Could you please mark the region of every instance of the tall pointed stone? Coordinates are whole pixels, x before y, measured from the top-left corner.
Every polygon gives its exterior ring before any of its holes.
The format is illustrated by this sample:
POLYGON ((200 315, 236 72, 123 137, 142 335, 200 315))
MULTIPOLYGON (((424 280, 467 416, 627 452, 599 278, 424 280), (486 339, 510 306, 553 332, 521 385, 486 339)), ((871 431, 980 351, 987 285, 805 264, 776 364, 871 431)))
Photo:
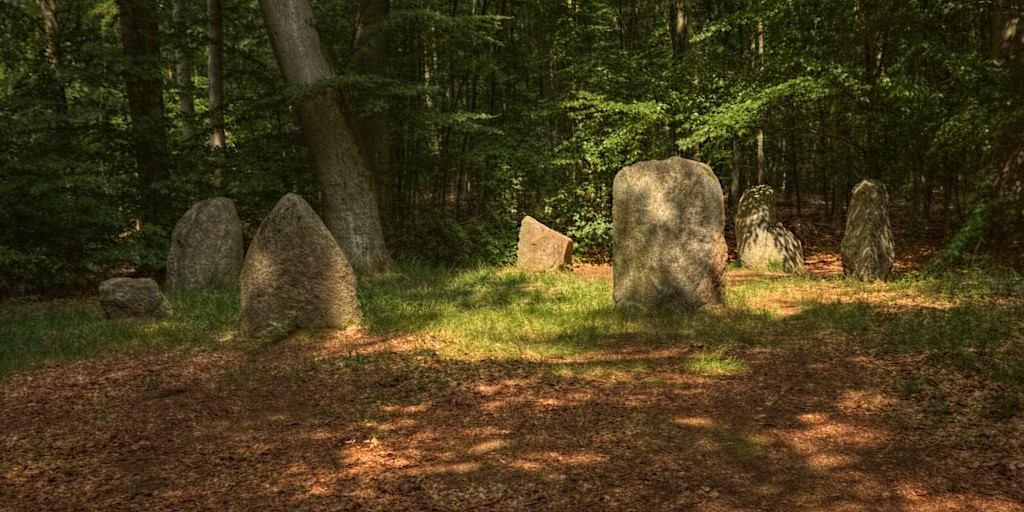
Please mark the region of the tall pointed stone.
POLYGON ((180 219, 173 230, 167 264, 166 286, 170 290, 198 290, 214 288, 226 288, 237 289, 244 256, 243 230, 233 202, 229 198, 220 197, 197 202, 180 219))
POLYGON ((764 270, 774 270, 792 273, 801 271, 804 265, 802 245, 792 232, 785 228, 775 217, 774 204, 774 190, 768 185, 757 185, 745 191, 738 204, 734 227, 738 258, 743 267, 764 270))
POLYGON ((845 232, 841 245, 842 260, 845 274, 850 275, 864 281, 886 278, 891 271, 894 260, 894 239, 888 212, 888 196, 886 188, 882 182, 874 180, 865 180, 854 187, 849 207, 845 232))
POLYGON ((241 306, 239 335, 244 338, 264 337, 281 338, 300 328, 341 327, 359 318, 360 312, 356 292, 356 277, 345 255, 314 210, 299 195, 287 194, 279 202, 262 223, 247 253, 241 275, 241 306))
POLYGON ((725 213, 721 185, 708 165, 674 156, 668 160, 643 162, 624 168, 616 174, 613 186, 613 263, 614 299, 617 307, 633 309, 687 309, 720 302, 724 297, 724 274, 727 256, 727 248, 724 236, 725 213))

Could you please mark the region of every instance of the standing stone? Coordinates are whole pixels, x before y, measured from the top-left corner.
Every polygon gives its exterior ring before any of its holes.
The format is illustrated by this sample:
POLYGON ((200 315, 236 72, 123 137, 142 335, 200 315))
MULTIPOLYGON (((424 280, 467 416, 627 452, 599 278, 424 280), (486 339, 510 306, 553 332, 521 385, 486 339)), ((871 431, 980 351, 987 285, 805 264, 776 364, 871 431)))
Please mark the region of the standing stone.
POLYGON ((863 281, 886 278, 892 269, 894 258, 894 240, 887 209, 888 197, 885 185, 877 180, 865 180, 854 187, 848 213, 845 233, 841 245, 842 260, 845 274, 854 276, 863 281))
POLYGON ((171 290, 199 290, 213 288, 237 289, 244 256, 243 231, 233 201, 223 196, 195 203, 180 219, 173 230, 167 264, 167 287, 171 290))
POLYGON ((758 185, 745 191, 738 204, 735 222, 735 230, 738 258, 743 267, 766 270, 779 270, 789 273, 800 272, 804 266, 801 242, 776 219, 774 209, 774 190, 768 185, 758 185))
POLYGON ((668 160, 643 162, 624 168, 616 174, 613 186, 613 267, 614 299, 616 306, 642 310, 658 308, 683 310, 723 301, 724 295, 724 274, 727 256, 727 248, 724 236, 725 211, 721 185, 708 165, 674 156, 668 160))
POLYGON ((549 228, 529 215, 522 220, 519 236, 517 256, 517 265, 527 270, 552 271, 562 269, 571 269, 571 259, 573 247, 573 243, 570 238, 549 228))
POLYGON ((350 264, 332 235, 311 207, 300 196, 289 193, 282 198, 261 224, 246 255, 241 275, 241 305, 239 335, 244 338, 266 337, 281 338, 300 328, 340 327, 360 317, 356 291, 356 277, 350 264))
POLYGON ((150 278, 133 278, 119 277, 103 281, 99 286, 100 304, 106 318, 113 319, 136 317, 167 317, 172 315, 172 308, 155 281, 150 278))

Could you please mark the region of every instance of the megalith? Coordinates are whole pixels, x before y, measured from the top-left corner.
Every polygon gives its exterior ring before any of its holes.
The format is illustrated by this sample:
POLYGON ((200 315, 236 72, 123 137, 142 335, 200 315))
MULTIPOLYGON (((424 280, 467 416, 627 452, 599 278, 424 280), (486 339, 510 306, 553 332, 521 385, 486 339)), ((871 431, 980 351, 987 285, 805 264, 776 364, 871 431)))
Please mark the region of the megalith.
POLYGON ((892 269, 894 258, 894 239, 888 212, 888 195, 884 184, 875 180, 865 180, 854 187, 848 211, 844 237, 841 243, 841 254, 845 274, 854 276, 863 281, 886 278, 892 269))
POLYGON ((519 233, 517 256, 517 266, 528 270, 551 271, 563 269, 571 269, 573 244, 570 238, 548 227, 530 216, 526 216, 522 221, 519 233))
POLYGON ((289 193, 281 199, 261 224, 246 255, 240 278, 241 304, 239 335, 243 338, 282 338, 300 328, 341 327, 359 318, 360 312, 356 292, 356 278, 352 267, 330 232, 316 213, 300 196, 289 193))
POLYGON ((99 286, 100 304, 106 318, 113 319, 139 317, 167 317, 172 315, 172 308, 156 282, 150 278, 135 278, 119 277, 105 280, 99 286))
POLYGON ((189 209, 176 224, 172 233, 167 265, 166 287, 170 290, 200 290, 214 288, 237 289, 244 255, 243 229, 232 200, 222 197, 199 201, 189 209))
POLYGON ((721 185, 709 165, 677 157, 666 160, 641 162, 624 168, 615 175, 613 186, 613 278, 614 300, 617 307, 645 310, 656 309, 683 310, 721 302, 724 297, 724 274, 727 256, 727 247, 724 236, 725 211, 721 185))
POLYGON ((784 227, 775 217, 774 204, 774 190, 768 185, 759 185, 750 188, 743 193, 738 205, 734 225, 738 258, 742 267, 764 270, 773 270, 793 273, 801 271, 804 265, 802 245, 792 232, 784 227))

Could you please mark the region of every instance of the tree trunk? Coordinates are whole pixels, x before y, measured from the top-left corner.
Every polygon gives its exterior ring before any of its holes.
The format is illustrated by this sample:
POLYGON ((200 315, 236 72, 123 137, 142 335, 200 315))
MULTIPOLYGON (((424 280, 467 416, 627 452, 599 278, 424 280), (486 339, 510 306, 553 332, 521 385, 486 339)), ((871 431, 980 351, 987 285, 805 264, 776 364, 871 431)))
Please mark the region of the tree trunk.
POLYGON ((673 53, 673 57, 680 58, 684 55, 689 47, 689 41, 692 34, 692 0, 669 0, 669 30, 672 43, 673 53))
POLYGON ((730 177, 730 184, 729 201, 731 206, 736 207, 740 198, 742 175, 740 145, 738 136, 733 136, 732 143, 732 150, 733 154, 732 167, 730 177))
POLYGON ((186 0, 173 0, 173 20, 175 35, 175 60, 174 79, 178 89, 182 131, 182 139, 187 142, 195 136, 195 122, 194 89, 192 81, 192 64, 187 42, 187 10, 186 0))
MULTIPOLYGON (((53 73, 55 110, 62 118, 67 112, 67 97, 60 70, 61 52, 55 0, 38 0, 43 18, 47 44, 46 57, 50 64, 53 73)), ((63 120, 58 122, 63 123, 63 120)))
POLYGON ((131 142, 136 162, 139 185, 141 210, 144 220, 166 224, 173 219, 160 217, 167 215, 168 210, 160 190, 168 175, 166 166, 167 154, 165 111, 162 93, 162 74, 157 7, 154 3, 144 0, 118 0, 121 39, 126 59, 125 72, 126 93, 131 119, 131 142))
POLYGON ((224 149, 226 142, 224 120, 224 99, 223 32, 222 0, 207 0, 209 50, 208 65, 208 85, 211 137, 211 147, 214 151, 224 149))
MULTIPOLYGON (((387 61, 386 47, 372 37, 373 31, 390 11, 390 0, 366 0, 357 18, 354 44, 356 66, 359 72, 365 74, 380 74, 383 63, 387 61)), ((358 122, 362 145, 366 151, 369 165, 374 175, 379 176, 390 172, 391 123, 386 113, 380 113, 358 122)), ((352 98, 354 102, 359 98, 352 98)))
MULTIPOLYGON (((371 174, 354 135, 343 113, 343 103, 341 93, 333 87, 323 87, 301 96, 295 107, 304 137, 312 152, 322 192, 325 223, 346 254, 357 273, 364 276, 384 271, 392 265, 385 248, 378 207, 371 174)), ((277 62, 287 82, 298 88, 312 87, 333 77, 334 73, 323 52, 312 9, 308 0, 260 0, 260 6, 277 62)))

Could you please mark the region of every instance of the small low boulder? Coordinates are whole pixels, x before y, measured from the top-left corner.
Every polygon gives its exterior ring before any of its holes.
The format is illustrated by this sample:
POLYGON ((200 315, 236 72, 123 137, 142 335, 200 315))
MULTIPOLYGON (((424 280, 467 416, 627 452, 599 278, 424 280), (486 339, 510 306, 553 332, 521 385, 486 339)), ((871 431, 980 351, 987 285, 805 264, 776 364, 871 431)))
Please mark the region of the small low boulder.
POLYGON ((158 284, 151 278, 135 278, 119 277, 103 281, 99 286, 100 304, 106 318, 111 319, 138 317, 169 317, 173 313, 171 306, 161 291, 158 284))
POLYGON ((774 190, 768 185, 758 185, 745 191, 738 204, 734 226, 738 258, 743 267, 762 270, 782 271, 788 273, 800 272, 804 266, 802 245, 792 232, 784 227, 775 217, 774 204, 774 190))
POLYGON ((724 297, 724 272, 726 267, 727 247, 724 236, 725 213, 721 184, 708 165, 674 156, 667 160, 642 162, 624 168, 615 175, 613 186, 613 290, 615 305, 620 308, 646 310, 655 309, 684 310, 721 302, 724 297))
POLYGON ((517 266, 528 270, 551 271, 563 269, 571 269, 573 244, 570 238, 546 226, 529 215, 522 220, 519 236, 517 256, 517 266))
POLYGON ((356 277, 352 267, 331 233, 308 203, 298 195, 289 193, 282 198, 261 224, 246 255, 240 279, 241 303, 239 334, 242 338, 282 338, 299 328, 318 328, 341 327, 361 317, 356 292, 356 277))
POLYGON ((233 202, 229 198, 219 197, 195 203, 179 220, 172 233, 167 265, 167 276, 166 285, 169 290, 200 290, 214 288, 237 289, 244 255, 243 230, 233 202))
POLYGON ((845 274, 853 276, 863 281, 885 279, 892 270, 894 259, 894 239, 888 212, 888 194, 884 184, 876 180, 864 180, 854 187, 849 207, 845 232, 841 245, 841 255, 845 274))

